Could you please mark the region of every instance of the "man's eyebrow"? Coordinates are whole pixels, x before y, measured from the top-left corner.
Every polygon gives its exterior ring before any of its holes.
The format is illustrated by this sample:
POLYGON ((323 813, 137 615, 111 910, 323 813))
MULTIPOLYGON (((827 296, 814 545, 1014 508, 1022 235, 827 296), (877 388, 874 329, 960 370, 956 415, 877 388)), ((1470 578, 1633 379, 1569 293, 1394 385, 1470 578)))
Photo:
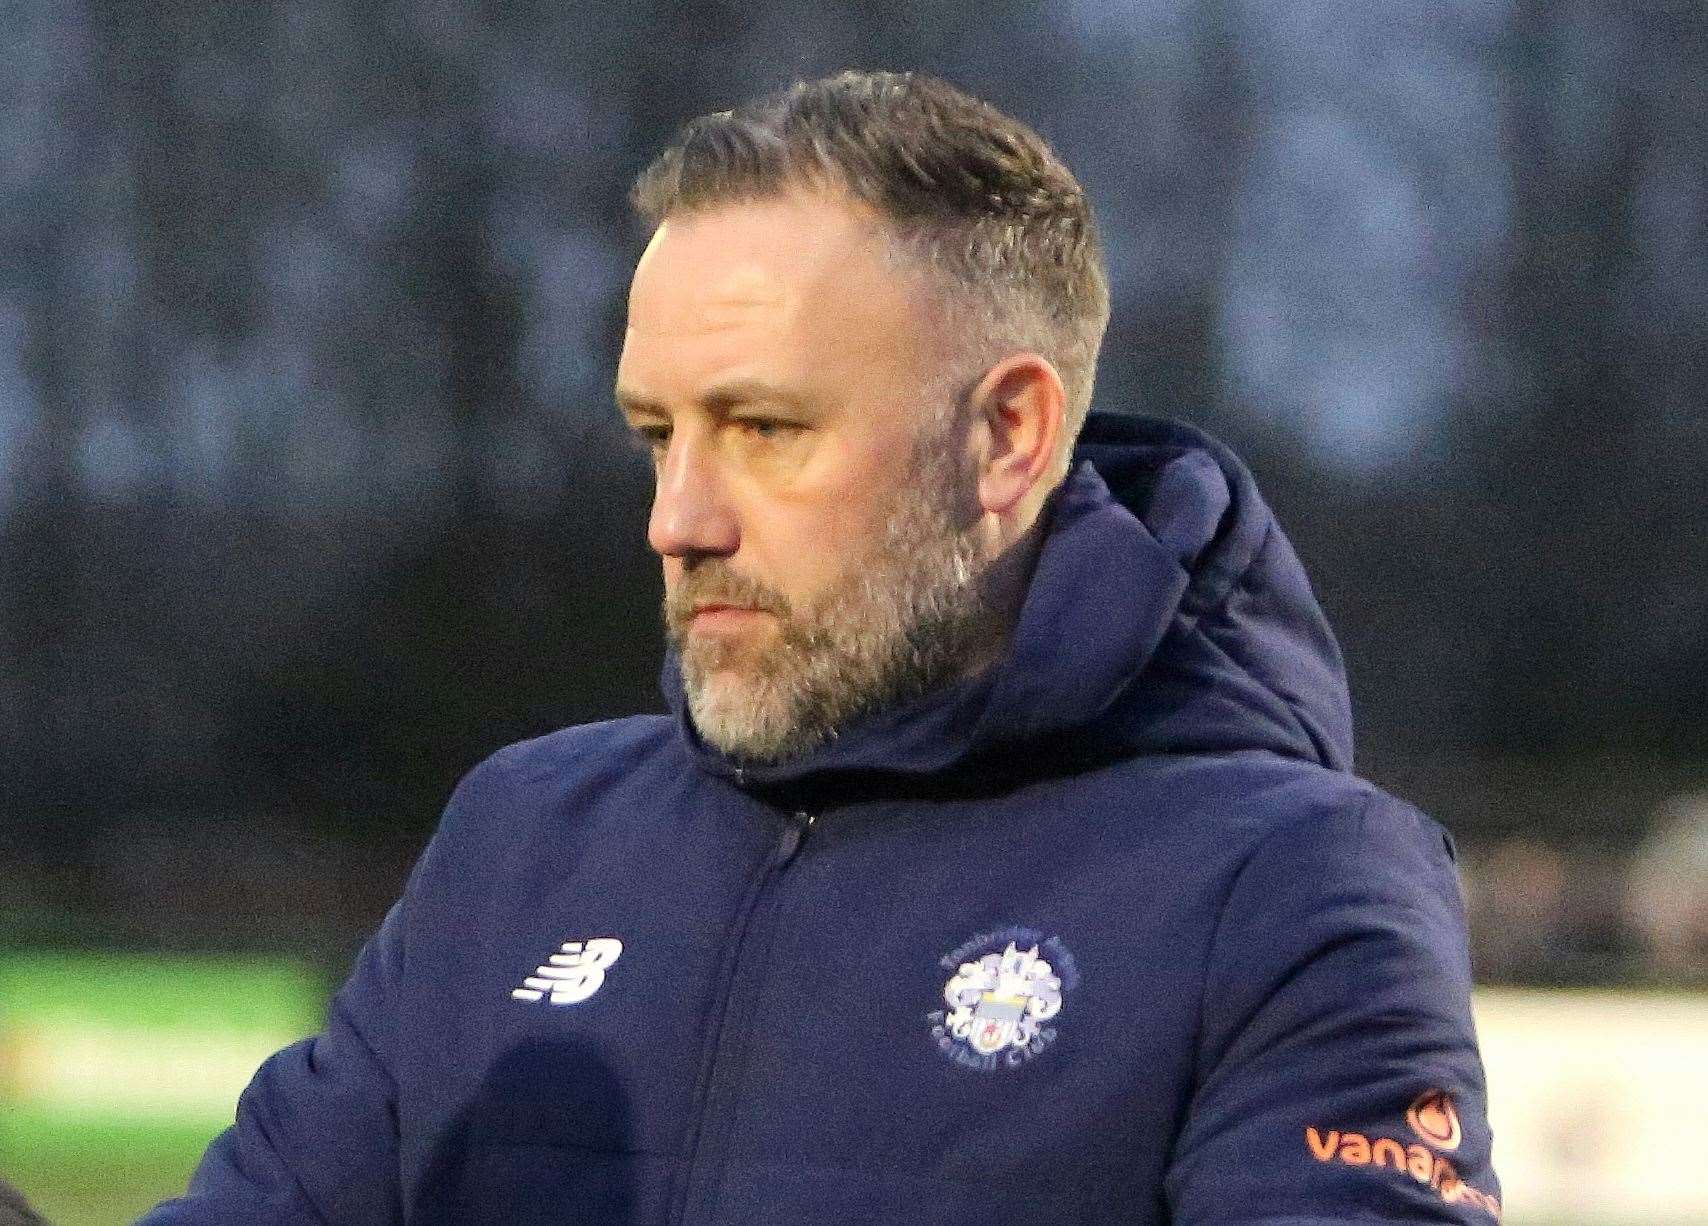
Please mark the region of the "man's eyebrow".
POLYGON ((753 402, 771 402, 804 408, 808 398, 796 391, 758 378, 742 377, 715 384, 703 391, 699 398, 700 405, 710 411, 721 411, 742 403, 753 402))
POLYGON ((645 397, 622 388, 617 388, 617 407, 624 413, 653 413, 659 417, 670 417, 670 412, 655 400, 649 400, 645 397))
MULTIPOLYGON (((772 402, 803 408, 809 403, 808 398, 796 391, 754 377, 741 377, 714 384, 703 391, 697 399, 697 405, 709 412, 722 412, 743 403, 758 402, 772 402)), ((615 392, 615 399, 624 413, 668 416, 668 409, 660 403, 618 387, 615 392)))

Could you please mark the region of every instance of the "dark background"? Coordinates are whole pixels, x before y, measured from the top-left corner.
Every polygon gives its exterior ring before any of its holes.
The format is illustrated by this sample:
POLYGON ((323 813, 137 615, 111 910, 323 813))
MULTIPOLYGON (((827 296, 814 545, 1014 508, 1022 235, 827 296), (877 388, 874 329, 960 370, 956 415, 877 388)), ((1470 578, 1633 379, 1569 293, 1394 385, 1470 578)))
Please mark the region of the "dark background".
POLYGON ((301 952, 338 971, 395 894, 459 774, 497 746, 569 723, 658 708, 657 566, 643 542, 648 473, 621 437, 610 397, 630 269, 645 240, 623 200, 630 181, 682 120, 802 77, 849 67, 924 68, 1037 126, 1088 186, 1106 236, 1115 302, 1098 385, 1099 406, 1188 417, 1247 457, 1309 568, 1349 658, 1363 772, 1436 814, 1460 838, 1485 982, 1708 981, 1701 963, 1655 952, 1689 915, 1655 916, 1633 883, 1677 861, 1638 850, 1662 804, 1708 777, 1708 515, 1704 353, 1708 351, 1708 6, 1523 0, 1393 3, 844 2, 460 5, 433 0, 192 5, 154 0, 0 3, 0 942, 301 952))

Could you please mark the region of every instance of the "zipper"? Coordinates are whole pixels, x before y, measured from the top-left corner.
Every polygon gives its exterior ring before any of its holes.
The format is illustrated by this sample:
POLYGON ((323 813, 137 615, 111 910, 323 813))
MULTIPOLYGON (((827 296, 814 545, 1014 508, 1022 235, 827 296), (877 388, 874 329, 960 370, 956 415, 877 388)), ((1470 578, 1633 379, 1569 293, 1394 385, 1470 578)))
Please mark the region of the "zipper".
POLYGON ((816 814, 804 810, 791 813, 779 848, 780 856, 776 867, 779 871, 789 866, 799 853, 816 820, 816 814))
MULTIPOLYGON (((797 810, 784 818, 784 827, 770 857, 742 900, 728 955, 720 971, 721 990, 714 1031, 695 1092, 695 1120, 682 1175, 668 1221, 679 1226, 697 1217, 708 1216, 721 1184, 730 1141, 729 1129, 714 1130, 715 1117, 729 1115, 739 1089, 749 1018, 739 1015, 736 1005, 746 949, 769 885, 796 860, 817 815, 797 810)), ((752 987, 742 994, 743 1013, 752 1009, 752 987)))

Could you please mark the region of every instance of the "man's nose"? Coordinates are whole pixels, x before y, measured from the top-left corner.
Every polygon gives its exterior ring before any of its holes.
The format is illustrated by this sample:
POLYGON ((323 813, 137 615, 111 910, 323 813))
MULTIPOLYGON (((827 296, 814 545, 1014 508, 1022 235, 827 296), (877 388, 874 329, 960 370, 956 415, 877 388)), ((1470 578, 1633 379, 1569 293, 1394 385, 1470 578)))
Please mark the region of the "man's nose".
POLYGON ((660 555, 678 557, 705 555, 727 556, 735 552, 739 543, 738 523, 727 501, 721 471, 709 441, 679 430, 672 437, 658 468, 656 491, 648 526, 648 543, 660 555))

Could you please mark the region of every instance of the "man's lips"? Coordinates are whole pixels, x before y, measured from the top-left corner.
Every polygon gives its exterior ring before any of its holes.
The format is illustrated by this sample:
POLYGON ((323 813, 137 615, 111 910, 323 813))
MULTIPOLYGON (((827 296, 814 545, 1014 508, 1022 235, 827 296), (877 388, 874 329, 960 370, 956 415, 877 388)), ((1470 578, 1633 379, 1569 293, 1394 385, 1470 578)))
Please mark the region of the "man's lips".
POLYGON ((695 607, 690 621, 697 628, 733 627, 747 622, 755 618, 766 615, 764 611, 747 606, 714 602, 709 602, 695 607))

